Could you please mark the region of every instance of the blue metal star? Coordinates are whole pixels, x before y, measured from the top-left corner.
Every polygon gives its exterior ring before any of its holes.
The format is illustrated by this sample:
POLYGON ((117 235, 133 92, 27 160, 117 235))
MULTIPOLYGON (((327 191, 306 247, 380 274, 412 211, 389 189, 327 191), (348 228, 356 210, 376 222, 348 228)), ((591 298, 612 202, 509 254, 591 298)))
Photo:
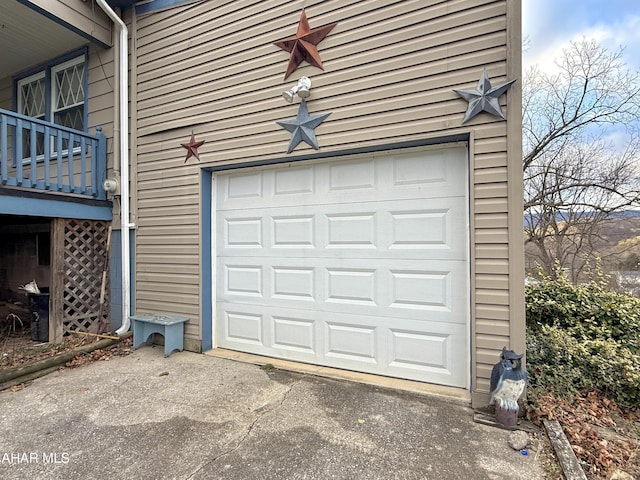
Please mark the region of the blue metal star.
POLYGON ((309 115, 306 103, 303 99, 300 105, 296 118, 275 122, 291 133, 292 135, 288 149, 287 154, 291 153, 302 140, 316 150, 319 149, 316 136, 313 130, 322 123, 332 112, 320 114, 309 115))
POLYGON ((483 111, 495 116, 505 119, 499 103, 499 97, 509 89, 516 80, 512 80, 492 88, 491 84, 485 68, 478 83, 476 90, 454 90, 458 95, 466 100, 469 104, 462 123, 465 123, 479 113, 483 111))

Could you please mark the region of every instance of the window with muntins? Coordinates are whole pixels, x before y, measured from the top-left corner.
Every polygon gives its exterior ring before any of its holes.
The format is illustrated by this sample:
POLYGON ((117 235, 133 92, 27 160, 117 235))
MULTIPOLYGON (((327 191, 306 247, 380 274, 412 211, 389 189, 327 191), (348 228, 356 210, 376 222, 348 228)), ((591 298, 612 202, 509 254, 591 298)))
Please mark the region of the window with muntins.
MULTIPOLYGON (((16 81, 17 105, 18 113, 39 119, 48 121, 77 130, 86 131, 85 118, 86 94, 85 90, 86 80, 86 61, 84 53, 61 63, 53 62, 35 73, 16 81)), ((23 156, 28 157, 31 150, 31 136, 29 130, 23 131, 22 146, 23 156)), ((36 136, 36 149, 37 155, 44 155, 44 136, 39 132, 36 136)), ((63 142, 63 150, 68 150, 69 143, 66 138, 63 142)), ((51 152, 55 152, 55 145, 51 144, 51 152)))
POLYGON ((72 60, 61 65, 57 66, 52 69, 52 114, 54 122, 77 130, 84 130, 84 105, 85 101, 84 82, 85 69, 84 58, 72 60))
MULTIPOLYGON (((43 71, 19 81, 18 84, 18 113, 19 113, 42 120, 46 120, 46 85, 45 72, 43 71)), ((28 131, 24 131, 22 138, 22 150, 25 155, 30 151, 31 143, 30 135, 28 131)), ((38 155, 43 154, 44 148, 44 137, 40 132, 37 136, 37 151, 38 155)))

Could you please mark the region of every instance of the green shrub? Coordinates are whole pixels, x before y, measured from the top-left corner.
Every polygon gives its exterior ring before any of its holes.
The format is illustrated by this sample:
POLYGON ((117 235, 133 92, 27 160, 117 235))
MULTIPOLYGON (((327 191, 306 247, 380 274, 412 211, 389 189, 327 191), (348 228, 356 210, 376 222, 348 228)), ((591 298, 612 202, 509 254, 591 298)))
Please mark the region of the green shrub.
POLYGON ((534 401, 538 393, 553 389, 558 396, 569 397, 584 389, 597 388, 605 392, 621 406, 630 407, 640 405, 640 300, 606 290, 602 285, 595 282, 585 285, 573 285, 563 278, 556 280, 545 278, 541 282, 526 288, 527 358, 531 396, 534 401))
POLYGON ((528 399, 534 403, 539 395, 547 393, 551 390, 557 395, 564 398, 573 397, 580 389, 585 387, 581 385, 582 375, 576 364, 575 353, 578 349, 578 342, 563 330, 557 327, 543 325, 538 329, 534 330, 527 328, 526 336, 527 344, 528 395, 528 399))
POLYGON ((589 387, 595 387, 605 392, 621 406, 631 407, 640 405, 640 355, 635 355, 627 348, 617 341, 596 339, 583 342, 580 349, 584 354, 577 358, 577 365, 582 372, 587 372, 589 387))

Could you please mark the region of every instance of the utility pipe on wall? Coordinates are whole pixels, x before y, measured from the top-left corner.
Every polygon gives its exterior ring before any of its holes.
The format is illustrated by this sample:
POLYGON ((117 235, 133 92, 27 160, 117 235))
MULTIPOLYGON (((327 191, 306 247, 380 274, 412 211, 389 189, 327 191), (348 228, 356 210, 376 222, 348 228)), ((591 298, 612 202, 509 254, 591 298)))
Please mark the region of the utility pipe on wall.
POLYGON ((128 49, 127 45, 128 39, 128 31, 126 25, 107 3, 103 0, 96 0, 101 9, 105 12, 118 28, 119 35, 118 50, 119 68, 118 89, 117 93, 119 109, 119 118, 116 123, 120 130, 119 141, 120 167, 120 191, 121 255, 122 295, 122 325, 116 332, 117 336, 128 332, 130 325, 130 229, 133 225, 129 221, 130 214, 129 201, 129 153, 128 130, 128 49))

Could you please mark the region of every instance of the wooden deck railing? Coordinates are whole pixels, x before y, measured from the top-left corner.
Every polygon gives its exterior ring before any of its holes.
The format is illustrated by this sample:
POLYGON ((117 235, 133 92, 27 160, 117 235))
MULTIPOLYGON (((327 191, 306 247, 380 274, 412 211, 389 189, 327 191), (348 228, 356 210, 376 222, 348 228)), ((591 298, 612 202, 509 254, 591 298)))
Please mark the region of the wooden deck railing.
POLYGON ((101 185, 106 176, 106 138, 101 132, 101 127, 96 128, 97 134, 90 134, 9 111, 0 109, 0 186, 64 194, 78 195, 103 200, 107 197, 101 185))

